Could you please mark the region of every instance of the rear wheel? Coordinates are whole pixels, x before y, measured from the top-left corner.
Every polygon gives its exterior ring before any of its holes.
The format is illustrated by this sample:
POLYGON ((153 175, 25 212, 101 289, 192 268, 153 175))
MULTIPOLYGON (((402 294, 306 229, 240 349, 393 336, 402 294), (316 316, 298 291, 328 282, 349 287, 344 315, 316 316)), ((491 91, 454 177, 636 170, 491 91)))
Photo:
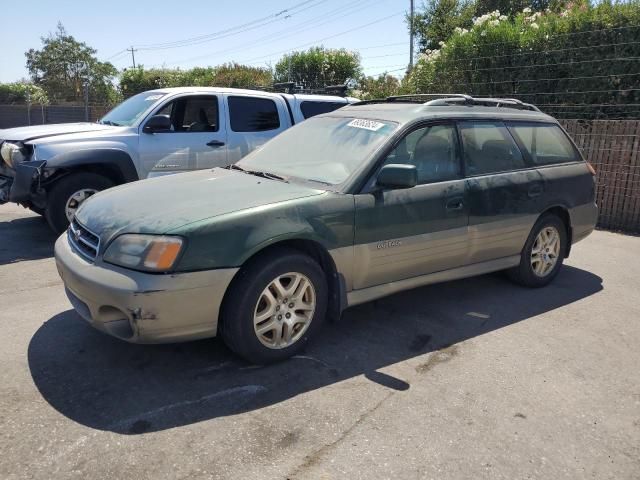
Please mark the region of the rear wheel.
POLYGON ((567 236, 567 228, 563 221, 554 214, 546 214, 537 221, 532 230, 522 251, 520 265, 508 271, 510 278, 519 284, 530 287, 542 287, 551 282, 561 268, 566 250, 567 236))
POLYGON ((85 172, 79 172, 65 176, 55 183, 49 192, 45 216, 52 229, 57 233, 62 233, 68 226, 75 213, 82 203, 91 196, 99 191, 107 189, 115 184, 109 179, 97 174, 85 172))
POLYGON ((241 270, 231 286, 222 310, 220 332, 225 343, 235 352, 251 362, 258 364, 270 363, 288 358, 300 350, 320 327, 325 317, 327 305, 327 287, 325 275, 320 266, 311 258, 294 250, 278 249, 253 261, 241 270))

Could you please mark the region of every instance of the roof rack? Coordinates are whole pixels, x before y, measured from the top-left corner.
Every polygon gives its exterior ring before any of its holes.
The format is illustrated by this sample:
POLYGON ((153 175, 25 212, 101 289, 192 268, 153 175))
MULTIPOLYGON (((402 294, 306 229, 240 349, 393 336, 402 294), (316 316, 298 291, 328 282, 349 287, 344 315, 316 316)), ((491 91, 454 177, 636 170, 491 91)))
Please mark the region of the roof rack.
POLYGON ((403 102, 410 103, 418 103, 430 106, 465 105, 470 106, 492 106, 498 108, 511 108, 541 112, 538 108, 532 104, 526 103, 514 98, 502 98, 474 97, 464 94, 412 94, 410 95, 401 95, 388 97, 384 99, 378 99, 363 101, 352 104, 352 106, 387 103, 399 103, 403 102))
POLYGON ((259 87, 259 89, 269 91, 291 94, 309 94, 330 95, 334 95, 344 97, 346 96, 349 86, 347 84, 329 85, 322 88, 318 88, 314 89, 310 88, 306 88, 302 85, 298 85, 294 82, 281 82, 279 83, 275 83, 270 87, 259 87))

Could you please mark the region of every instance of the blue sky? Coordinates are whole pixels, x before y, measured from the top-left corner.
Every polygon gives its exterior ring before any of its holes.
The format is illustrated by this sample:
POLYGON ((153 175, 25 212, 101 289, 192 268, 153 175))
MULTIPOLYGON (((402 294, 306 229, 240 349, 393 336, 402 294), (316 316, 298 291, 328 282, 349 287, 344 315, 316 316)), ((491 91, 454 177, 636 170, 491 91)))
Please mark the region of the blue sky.
POLYGON ((409 41, 404 16, 409 7, 409 0, 206 0, 172 1, 112 0, 103 2, 60 0, 24 0, 18 3, 0 29, 1 62, 0 67, 0 82, 14 81, 27 76, 24 51, 41 46, 40 38, 55 30, 57 22, 61 21, 71 35, 97 49, 99 60, 110 60, 117 68, 130 67, 131 54, 123 50, 133 45, 137 62, 149 67, 186 68, 219 64, 232 61, 260 66, 273 65, 286 51, 306 49, 313 45, 348 48, 360 52, 365 73, 376 74, 386 71, 401 74, 409 59, 409 41), (244 25, 239 32, 229 29, 244 25))

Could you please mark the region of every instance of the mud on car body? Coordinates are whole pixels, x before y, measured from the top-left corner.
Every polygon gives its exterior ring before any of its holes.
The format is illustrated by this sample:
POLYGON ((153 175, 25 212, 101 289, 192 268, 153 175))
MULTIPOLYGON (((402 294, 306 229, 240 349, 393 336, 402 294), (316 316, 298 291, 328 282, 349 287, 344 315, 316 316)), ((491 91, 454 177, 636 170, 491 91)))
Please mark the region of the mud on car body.
POLYGON ((231 167, 191 173, 171 179, 158 178, 119 187, 97 194, 81 206, 69 230, 58 239, 55 250, 56 261, 71 302, 79 314, 96 328, 130 342, 168 342, 220 335, 234 351, 256 363, 270 362, 292 356, 317 332, 325 318, 337 318, 345 308, 410 288, 500 270, 525 286, 540 287, 549 283, 558 272, 573 243, 585 238, 594 228, 597 214, 593 171, 556 121, 532 106, 514 100, 476 99, 464 95, 433 99, 393 97, 385 101, 363 102, 309 120, 283 133, 231 167))

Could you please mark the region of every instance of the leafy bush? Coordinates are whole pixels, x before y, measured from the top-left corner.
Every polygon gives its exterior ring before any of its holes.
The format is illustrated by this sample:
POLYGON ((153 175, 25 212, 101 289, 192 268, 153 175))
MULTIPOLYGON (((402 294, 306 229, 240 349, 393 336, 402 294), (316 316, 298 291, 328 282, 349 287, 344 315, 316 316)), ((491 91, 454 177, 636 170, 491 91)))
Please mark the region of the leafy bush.
POLYGON ((46 93, 43 88, 26 82, 17 82, 13 83, 8 83, 0 84, 0 104, 24 104, 29 101, 33 104, 48 104, 49 100, 46 93))
POLYGON ((326 49, 322 47, 313 47, 306 51, 293 52, 282 57, 275 66, 274 78, 276 82, 284 82, 291 81, 308 89, 318 89, 330 85, 344 84, 349 79, 355 79, 361 77, 360 55, 345 49, 326 49))
POLYGON ((359 89, 353 92, 354 96, 362 100, 379 99, 399 94, 401 91, 401 84, 399 79, 389 74, 382 74, 376 78, 371 76, 362 78, 359 82, 359 89))
POLYGON ((173 69, 148 69, 140 68, 125 70, 122 74, 120 80, 120 90, 123 96, 130 96, 143 91, 161 88, 187 86, 209 86, 243 88, 249 88, 259 86, 269 86, 272 82, 271 72, 267 69, 232 63, 213 67, 197 67, 189 70, 173 69))
POLYGON ((634 0, 625 4, 606 1, 593 6, 578 4, 557 12, 549 10, 534 13, 527 8, 511 19, 497 11, 476 18, 469 29, 457 28, 447 42, 441 42, 439 49, 426 50, 406 80, 407 87, 417 93, 440 93, 463 92, 481 96, 515 97, 537 105, 555 116, 566 118, 614 118, 637 116, 638 108, 633 106, 640 103, 640 71, 637 60, 640 56, 640 2, 634 0))

